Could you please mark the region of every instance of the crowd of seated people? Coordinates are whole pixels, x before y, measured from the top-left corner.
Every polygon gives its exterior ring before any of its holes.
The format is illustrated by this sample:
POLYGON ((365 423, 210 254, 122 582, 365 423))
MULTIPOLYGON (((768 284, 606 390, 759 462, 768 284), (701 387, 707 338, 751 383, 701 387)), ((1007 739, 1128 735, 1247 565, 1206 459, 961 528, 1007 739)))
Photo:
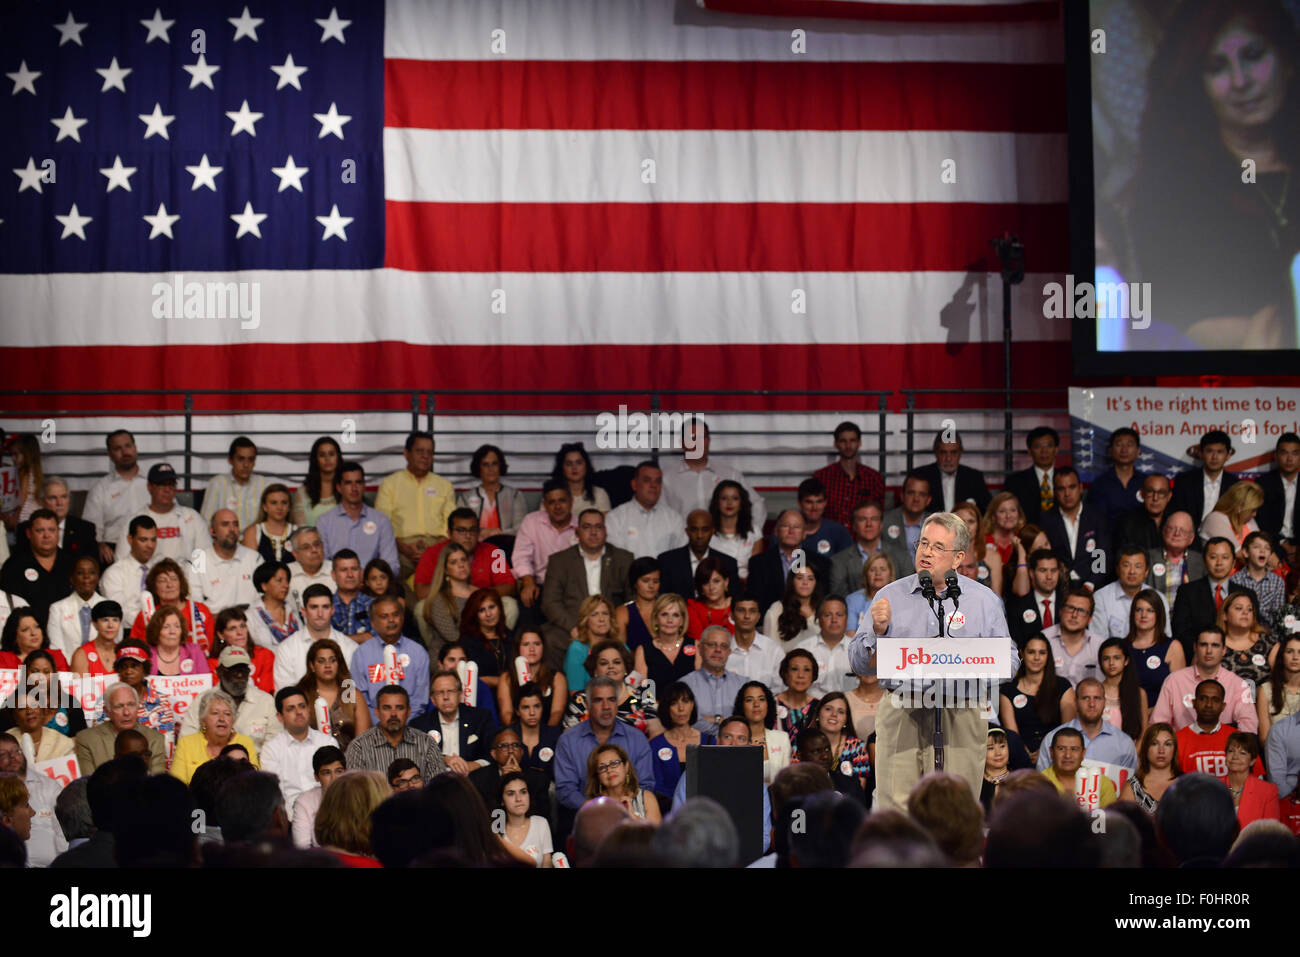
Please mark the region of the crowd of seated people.
MULTIPOLYGON (((796 506, 773 513, 740 471, 709 456, 708 428, 688 425, 694 455, 636 464, 627 489, 601 489, 582 443, 563 445, 534 512, 507 476, 507 452, 488 444, 475 451, 464 489, 434 472, 434 437, 414 432, 404 442, 405 469, 374 480, 329 437, 318 438, 296 488, 256 473, 257 445, 239 436, 197 511, 176 502, 177 473, 164 462, 144 469, 129 431, 106 437, 111 469, 88 493, 83 519, 70 515, 68 484, 41 471, 38 444, 14 443, 23 471, 20 506, 4 518, 17 540, 0 569, 0 668, 19 675, 0 718, 12 785, 0 784, 0 822, 22 836, 31 863, 47 865, 69 849, 52 815, 60 789, 49 763, 74 756, 76 773, 91 780, 105 767, 116 789, 146 788, 120 759, 141 755, 150 772, 170 775, 213 813, 201 844, 231 839, 220 819, 222 789, 253 774, 276 780, 281 803, 266 823, 302 852, 323 849, 348 866, 378 866, 385 856, 372 828, 409 826, 418 792, 474 835, 484 819, 502 823, 482 838, 456 837, 443 850, 508 865, 561 866, 586 849, 599 812, 612 829, 669 827, 682 811, 687 748, 714 744, 759 746, 772 823, 824 790, 849 806, 858 850, 978 864, 980 848, 952 830, 971 814, 992 838, 1007 790, 1053 793, 1094 814, 1129 801, 1156 822, 1184 776, 1217 778, 1240 828, 1263 818, 1300 834, 1300 611, 1295 550, 1300 436, 1278 439, 1274 469, 1257 482, 1227 473, 1229 436, 1207 431, 1196 448, 1201 465, 1172 478, 1141 473, 1133 430, 1117 429, 1107 446, 1110 466, 1085 489, 1048 426, 1028 432, 1031 465, 991 492, 981 472, 963 464, 960 435, 935 436, 935 461, 906 475, 891 508, 882 476, 858 460, 861 431, 849 421, 834 430, 837 459, 798 485, 796 506), (1022 663, 991 709, 983 795, 971 810, 934 780, 909 808, 915 831, 872 837, 876 710, 884 691, 874 675, 853 675, 846 650, 884 584, 911 575, 925 517, 945 509, 965 520, 974 544, 957 569, 1000 597, 1022 663)), ((815 851, 786 841, 763 848, 777 867, 815 851)), ((1223 796, 1204 787, 1182 790, 1211 804, 1223 796)), ((622 847, 654 848, 654 840, 621 836, 622 847)))

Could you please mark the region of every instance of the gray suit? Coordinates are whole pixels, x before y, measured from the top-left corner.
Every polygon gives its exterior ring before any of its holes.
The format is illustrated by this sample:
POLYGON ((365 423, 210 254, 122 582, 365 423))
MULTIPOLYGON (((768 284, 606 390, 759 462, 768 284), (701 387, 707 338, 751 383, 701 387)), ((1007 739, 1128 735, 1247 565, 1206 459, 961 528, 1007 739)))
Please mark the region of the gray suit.
MULTIPOLYGON (((1144 585, 1155 589, 1163 595, 1169 595, 1167 580, 1168 576, 1167 563, 1165 559, 1163 549, 1149 549, 1148 554, 1149 572, 1144 585), (1166 566, 1163 574, 1156 575, 1154 569, 1157 564, 1166 566)), ((1206 571, 1203 558, 1198 552, 1188 549, 1184 554, 1184 560, 1187 584, 1206 576, 1206 571)))
MULTIPOLYGON (((114 758, 117 732, 110 721, 106 720, 75 735, 75 751, 80 771, 83 776, 91 774, 98 766, 114 758)), ((157 731, 141 723, 134 728, 145 737, 149 745, 151 774, 163 774, 166 770, 166 745, 163 736, 157 731)))
MULTIPOLYGON (((837 553, 832 557, 829 593, 845 596, 862 588, 862 572, 865 562, 857 543, 837 553)), ((904 544, 899 540, 890 539, 882 535, 879 550, 888 556, 894 564, 896 576, 900 578, 914 573, 913 561, 904 544)))

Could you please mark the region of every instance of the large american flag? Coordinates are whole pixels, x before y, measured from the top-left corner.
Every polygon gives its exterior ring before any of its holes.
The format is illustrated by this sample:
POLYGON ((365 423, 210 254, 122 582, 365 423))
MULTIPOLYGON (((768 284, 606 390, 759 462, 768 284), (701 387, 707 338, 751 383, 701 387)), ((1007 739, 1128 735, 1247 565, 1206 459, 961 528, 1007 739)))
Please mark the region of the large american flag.
POLYGON ((53 3, 22 0, 7 5, 0 37, 0 152, 0 360, 6 388, 606 388, 805 389, 1000 385, 1000 291, 987 240, 1009 228, 1027 242, 1030 275, 1014 299, 1020 386, 1060 384, 1068 373, 1068 329, 1042 318, 1041 285, 1067 270, 1064 76, 1056 4, 1036 2, 875 3, 748 0, 454 0, 53 3), (218 281, 257 283, 261 324, 159 313, 159 285, 218 281))

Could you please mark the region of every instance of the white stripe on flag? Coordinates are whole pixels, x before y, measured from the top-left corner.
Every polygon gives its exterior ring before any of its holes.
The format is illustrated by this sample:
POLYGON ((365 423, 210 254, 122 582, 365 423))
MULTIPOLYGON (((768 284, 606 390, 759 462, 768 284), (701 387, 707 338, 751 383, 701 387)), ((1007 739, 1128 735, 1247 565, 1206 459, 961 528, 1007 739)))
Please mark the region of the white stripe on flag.
POLYGON ((661 130, 384 130, 385 198, 397 201, 476 202, 893 202, 1059 203, 1067 201, 1066 138, 1063 134, 980 133, 951 131, 879 132, 875 131, 661 130), (653 160, 653 182, 642 181, 653 160))
POLYGON ((386 0, 384 57, 435 60, 661 60, 820 61, 933 61, 1023 63, 1061 62, 1063 55, 1062 27, 1055 22, 945 24, 826 24, 813 17, 801 24, 787 18, 749 17, 693 11, 694 19, 679 19, 677 0, 531 0, 525 3, 448 0, 386 0), (791 32, 796 26, 806 31, 806 50, 793 52, 791 32))
MULTIPOLYGON (((383 270, 252 271, 241 273, 183 273, 184 282, 256 282, 260 325, 245 330, 237 318, 154 318, 154 283, 173 283, 174 274, 61 274, 56 283, 41 275, 0 275, 0 298, 11 316, 76 316, 78 321, 11 323, 5 342, 10 347, 343 342, 395 341, 423 345, 746 344, 995 342, 1002 338, 997 276, 979 274, 988 289, 962 288, 965 274, 952 272, 484 273, 429 273, 383 270), (797 289, 803 291, 806 313, 791 311, 797 289), (504 292, 505 314, 492 312, 504 292)), ((1043 318, 1043 283, 1064 280, 1060 275, 1031 274, 1014 290, 1013 317, 1015 341, 1068 340, 1069 322, 1043 318)))

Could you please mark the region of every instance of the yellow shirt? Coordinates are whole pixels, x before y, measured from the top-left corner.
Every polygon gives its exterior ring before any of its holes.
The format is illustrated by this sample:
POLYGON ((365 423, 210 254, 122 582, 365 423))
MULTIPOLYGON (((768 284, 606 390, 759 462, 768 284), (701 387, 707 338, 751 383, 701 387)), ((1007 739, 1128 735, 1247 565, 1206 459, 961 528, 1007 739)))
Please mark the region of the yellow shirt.
MULTIPOLYGON (((1117 801, 1117 794, 1113 782, 1104 774, 1099 774, 1099 800, 1096 806, 1104 808, 1117 801)), ((1055 786, 1059 793, 1065 794, 1065 786, 1056 776, 1053 767, 1050 766, 1041 773, 1055 786)), ((1074 797, 1081 808, 1087 810, 1093 807, 1088 798, 1076 790, 1074 797)), ((1079 774, 1090 773, 1092 769, 1080 767, 1079 774)), ((1079 783, 1078 776, 1075 784, 1079 783)))
MULTIPOLYGON (((188 785, 194 773, 199 766, 211 760, 207 753, 207 740, 201 731, 180 737, 175 750, 169 773, 188 785)), ((259 759, 256 748, 252 740, 243 734, 235 733, 229 743, 242 746, 248 753, 253 766, 260 769, 259 759)))
POLYGON ((386 477, 380 484, 375 501, 375 508, 387 515, 392 524, 395 536, 398 540, 416 536, 445 537, 448 533, 448 517, 455 507, 455 492, 449 481, 433 472, 426 474, 422 480, 417 480, 409 470, 405 468, 386 477))

